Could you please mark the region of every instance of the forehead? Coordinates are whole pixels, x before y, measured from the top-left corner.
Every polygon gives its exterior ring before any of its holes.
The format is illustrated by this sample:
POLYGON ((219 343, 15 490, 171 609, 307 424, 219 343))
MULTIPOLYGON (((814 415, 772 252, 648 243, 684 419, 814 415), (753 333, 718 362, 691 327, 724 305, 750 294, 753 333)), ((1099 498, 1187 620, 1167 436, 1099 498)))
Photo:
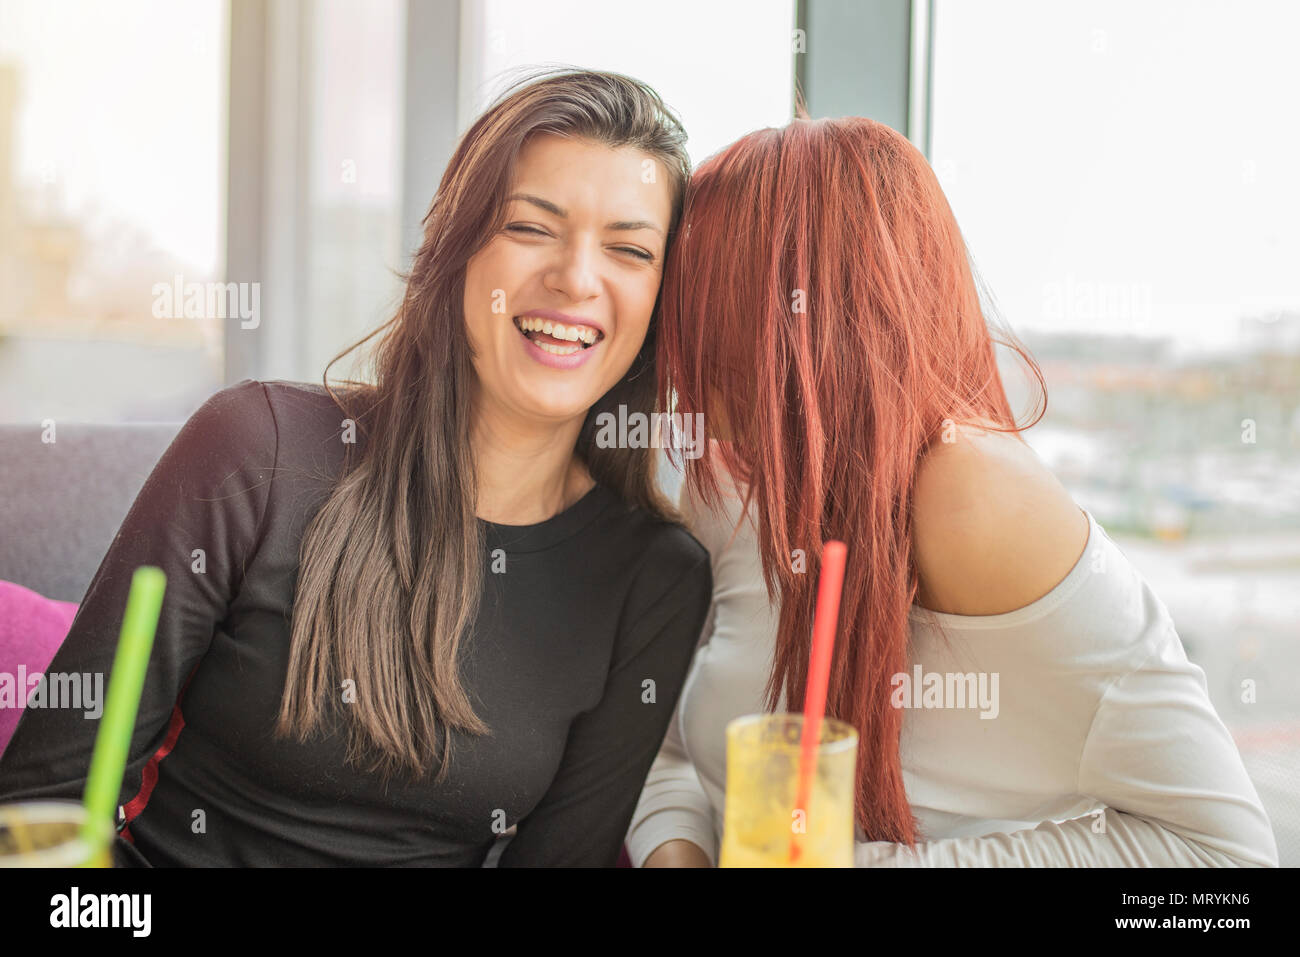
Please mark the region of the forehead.
POLYGON ((666 166, 656 157, 630 146, 613 147, 588 139, 538 133, 530 138, 521 150, 514 167, 511 192, 525 192, 539 196, 563 208, 573 217, 589 212, 601 215, 618 212, 621 219, 648 219, 656 221, 666 229, 671 213, 671 186, 666 166))

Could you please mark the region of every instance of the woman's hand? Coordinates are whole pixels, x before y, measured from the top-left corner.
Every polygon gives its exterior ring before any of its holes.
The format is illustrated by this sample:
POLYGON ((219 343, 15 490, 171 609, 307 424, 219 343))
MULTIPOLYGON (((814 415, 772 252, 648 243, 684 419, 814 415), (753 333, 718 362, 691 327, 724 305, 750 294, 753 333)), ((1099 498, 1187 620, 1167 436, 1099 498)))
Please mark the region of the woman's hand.
POLYGON ((643 866, 647 868, 652 867, 703 867, 707 868, 712 866, 708 855, 698 846, 692 842, 684 839, 675 839, 666 842, 655 848, 647 858, 643 866))

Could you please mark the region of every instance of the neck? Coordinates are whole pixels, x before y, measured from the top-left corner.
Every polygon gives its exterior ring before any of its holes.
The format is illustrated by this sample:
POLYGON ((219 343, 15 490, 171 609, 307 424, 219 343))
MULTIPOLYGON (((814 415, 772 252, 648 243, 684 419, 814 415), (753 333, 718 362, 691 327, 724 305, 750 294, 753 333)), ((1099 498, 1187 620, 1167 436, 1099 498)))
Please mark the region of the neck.
POLYGON ((553 424, 530 422, 481 406, 475 421, 472 443, 477 473, 477 517, 490 522, 509 525, 528 525, 540 523, 567 509, 591 490, 595 483, 574 451, 582 423, 581 418, 553 424))

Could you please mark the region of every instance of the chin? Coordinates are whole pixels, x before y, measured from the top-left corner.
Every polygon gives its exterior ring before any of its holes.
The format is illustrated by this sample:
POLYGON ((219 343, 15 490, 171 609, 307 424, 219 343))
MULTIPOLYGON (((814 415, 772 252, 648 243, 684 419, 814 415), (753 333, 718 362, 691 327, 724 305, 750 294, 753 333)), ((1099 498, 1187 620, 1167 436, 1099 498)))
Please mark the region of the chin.
POLYGON ((583 418, 602 396, 585 393, 577 396, 569 389, 531 391, 521 394, 518 400, 518 407, 527 411, 531 415, 549 422, 562 422, 577 418, 583 418))

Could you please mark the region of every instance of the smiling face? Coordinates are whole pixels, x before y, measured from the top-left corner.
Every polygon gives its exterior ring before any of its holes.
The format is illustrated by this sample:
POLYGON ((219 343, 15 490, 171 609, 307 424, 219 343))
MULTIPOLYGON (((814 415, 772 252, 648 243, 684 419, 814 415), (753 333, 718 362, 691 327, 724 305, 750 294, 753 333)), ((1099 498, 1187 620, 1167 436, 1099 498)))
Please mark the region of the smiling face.
POLYGON ((538 133, 521 150, 507 197, 503 229, 469 260, 465 274, 464 313, 477 376, 479 399, 495 413, 551 424, 579 419, 626 374, 644 342, 659 288, 672 205, 669 177, 658 159, 630 147, 613 148, 588 140, 538 133))

